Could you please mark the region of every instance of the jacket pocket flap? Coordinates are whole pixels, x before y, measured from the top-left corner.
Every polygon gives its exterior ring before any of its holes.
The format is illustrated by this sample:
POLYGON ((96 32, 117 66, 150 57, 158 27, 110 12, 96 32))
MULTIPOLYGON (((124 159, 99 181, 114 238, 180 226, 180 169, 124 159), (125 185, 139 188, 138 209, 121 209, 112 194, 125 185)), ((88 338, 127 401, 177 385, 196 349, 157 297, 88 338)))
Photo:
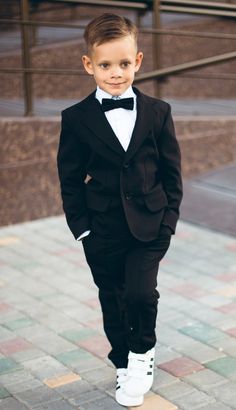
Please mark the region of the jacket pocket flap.
POLYGON ((144 200, 147 207, 150 211, 155 212, 160 210, 168 205, 168 201, 165 192, 162 190, 157 190, 159 191, 154 191, 146 195, 145 194, 144 200))
POLYGON ((90 191, 87 191, 86 194, 87 207, 90 209, 96 210, 101 212, 105 212, 108 208, 111 201, 111 197, 107 196, 98 195, 90 191))

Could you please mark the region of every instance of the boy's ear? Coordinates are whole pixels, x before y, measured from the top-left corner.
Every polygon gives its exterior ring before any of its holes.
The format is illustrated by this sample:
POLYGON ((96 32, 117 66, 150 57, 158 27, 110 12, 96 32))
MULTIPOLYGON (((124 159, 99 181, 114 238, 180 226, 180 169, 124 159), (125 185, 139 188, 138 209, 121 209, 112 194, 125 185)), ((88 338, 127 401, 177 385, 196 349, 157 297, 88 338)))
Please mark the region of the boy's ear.
POLYGON ((142 52, 138 52, 136 56, 135 65, 135 71, 136 73, 139 69, 142 63, 143 58, 143 54, 142 52))
POLYGON ((88 74, 92 75, 94 74, 93 69, 92 62, 90 57, 86 55, 83 55, 82 58, 83 65, 88 74))

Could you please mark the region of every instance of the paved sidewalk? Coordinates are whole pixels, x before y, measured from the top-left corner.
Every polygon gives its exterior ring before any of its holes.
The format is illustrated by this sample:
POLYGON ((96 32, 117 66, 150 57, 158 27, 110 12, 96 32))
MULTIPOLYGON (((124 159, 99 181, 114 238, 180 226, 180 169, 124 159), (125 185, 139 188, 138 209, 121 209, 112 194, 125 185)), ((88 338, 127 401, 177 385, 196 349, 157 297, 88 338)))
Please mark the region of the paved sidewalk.
MULTIPOLYGON (((74 241, 65 223, 64 217, 53 217, 0 229, 0 384, 0 410, 74 410, 116 410, 124 408, 114 402, 115 370, 106 358, 109 347, 102 329, 101 313, 97 298, 97 293, 83 255, 81 244, 74 241)), ((138 408, 145 410, 223 410, 236 409, 236 238, 214 232, 180 221, 176 235, 172 240, 172 246, 161 266, 159 274, 159 288, 161 295, 157 329, 158 339, 156 359, 155 380, 152 391, 146 396, 144 405, 138 408)))

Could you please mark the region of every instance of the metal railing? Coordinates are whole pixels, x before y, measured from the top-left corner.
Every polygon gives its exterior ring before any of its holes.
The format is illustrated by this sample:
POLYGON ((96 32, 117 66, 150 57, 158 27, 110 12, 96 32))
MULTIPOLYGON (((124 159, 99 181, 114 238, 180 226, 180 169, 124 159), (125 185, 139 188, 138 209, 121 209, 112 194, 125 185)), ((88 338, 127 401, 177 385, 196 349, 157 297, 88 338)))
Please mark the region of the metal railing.
MULTIPOLYGON (((221 3, 217 3, 194 0, 153 0, 152 4, 153 18, 153 28, 140 28, 140 33, 149 33, 157 40, 153 42, 153 53, 155 70, 138 75, 135 80, 136 83, 166 77, 183 73, 195 68, 210 66, 215 64, 232 60, 236 58, 236 51, 217 55, 212 57, 205 58, 165 68, 160 68, 160 35, 187 36, 197 38, 227 39, 236 40, 236 35, 204 32, 193 32, 181 30, 164 30, 160 28, 160 11, 170 11, 167 7, 175 7, 171 11, 180 12, 178 11, 184 5, 186 13, 190 13, 198 7, 201 15, 203 9, 209 13, 214 11, 221 12, 220 17, 236 18, 236 5, 221 3), (231 16, 225 14, 230 9, 231 16)), ((32 74, 79 75, 85 74, 84 71, 76 69, 40 69, 31 67, 30 42, 30 33, 29 29, 42 26, 47 27, 76 28, 80 29, 85 27, 79 24, 63 23, 48 21, 38 21, 30 19, 30 15, 29 0, 20 0, 20 5, 21 19, 1 19, 0 23, 12 25, 18 25, 21 27, 22 45, 22 68, 0 68, 0 72, 7 73, 22 73, 23 77, 25 109, 25 115, 33 115, 32 75, 32 74)), ((150 3, 140 2, 113 1, 101 0, 48 0, 48 2, 69 3, 88 5, 111 5, 117 7, 132 9, 137 11, 150 9, 150 3)), ((230 79, 235 79, 235 74, 217 74, 213 78, 230 79)), ((190 76, 197 78, 197 74, 190 74, 190 76)), ((209 74, 205 74, 205 78, 209 78, 209 74)))

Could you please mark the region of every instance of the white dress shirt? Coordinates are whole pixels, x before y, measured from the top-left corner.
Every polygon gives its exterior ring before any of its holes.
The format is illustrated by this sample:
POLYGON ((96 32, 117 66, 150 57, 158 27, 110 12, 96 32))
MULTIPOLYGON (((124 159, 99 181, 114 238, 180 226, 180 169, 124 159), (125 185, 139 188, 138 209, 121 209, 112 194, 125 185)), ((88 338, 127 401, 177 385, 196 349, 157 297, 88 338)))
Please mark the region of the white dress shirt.
MULTIPOLYGON (((137 114, 136 103, 136 95, 133 90, 131 85, 123 94, 119 96, 120 99, 134 97, 134 106, 133 110, 129 110, 122 108, 118 108, 105 112, 105 115, 114 132, 121 144, 125 151, 126 151, 130 142, 136 119, 137 114)), ((97 86, 96 97, 102 105, 102 98, 112 98, 112 96, 101 89, 97 86)))
MULTIPOLYGON (((137 98, 131 86, 123 93, 123 94, 119 96, 120 99, 125 98, 134 98, 134 106, 133 110, 129 110, 122 108, 118 108, 108 111, 104 113, 108 121, 120 143, 125 151, 126 151, 129 145, 134 127, 137 115, 137 98)), ((115 98, 98 87, 97 88, 95 96, 102 105, 102 98, 115 98)), ((79 240, 88 235, 91 231, 87 230, 76 239, 79 240)))

